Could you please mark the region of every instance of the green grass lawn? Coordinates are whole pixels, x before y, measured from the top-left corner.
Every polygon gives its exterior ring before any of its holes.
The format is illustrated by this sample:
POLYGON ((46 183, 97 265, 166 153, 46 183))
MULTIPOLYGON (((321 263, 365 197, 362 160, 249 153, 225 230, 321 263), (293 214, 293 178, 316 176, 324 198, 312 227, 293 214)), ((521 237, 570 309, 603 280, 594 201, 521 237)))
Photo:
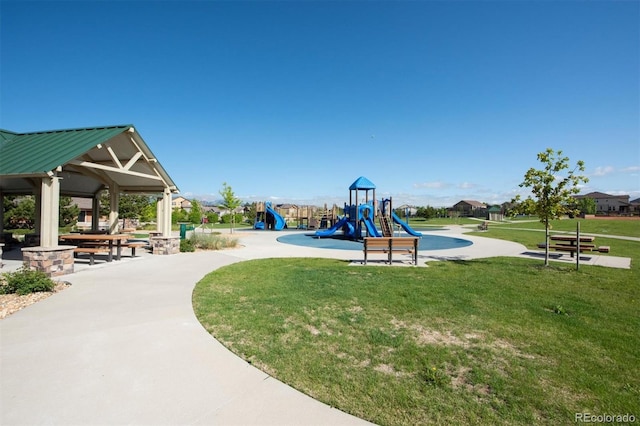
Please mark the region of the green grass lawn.
MULTIPOLYGON (((330 405, 379 424, 573 424, 575 412, 640 415, 640 267, 640 242, 612 240, 610 246, 632 258, 632 270, 583 266, 579 271, 567 266, 544 267, 539 260, 497 258, 463 262, 433 262, 426 268, 363 266, 350 266, 343 261, 322 259, 264 259, 234 264, 214 271, 197 284, 193 296, 195 313, 209 332, 237 354, 273 376, 330 405)), ((506 232, 502 237, 539 241, 540 232, 489 228, 490 232, 506 232)))
MULTIPOLYGON (((579 219, 564 219, 551 221, 551 232, 570 232, 574 233, 576 230, 576 223, 580 222, 580 229, 581 233, 591 233, 595 234, 640 237, 640 220, 613 220, 593 219, 589 220, 579 219)), ((501 228, 528 229, 544 231, 544 225, 537 221, 505 223, 492 223, 488 229, 496 227, 501 228)))

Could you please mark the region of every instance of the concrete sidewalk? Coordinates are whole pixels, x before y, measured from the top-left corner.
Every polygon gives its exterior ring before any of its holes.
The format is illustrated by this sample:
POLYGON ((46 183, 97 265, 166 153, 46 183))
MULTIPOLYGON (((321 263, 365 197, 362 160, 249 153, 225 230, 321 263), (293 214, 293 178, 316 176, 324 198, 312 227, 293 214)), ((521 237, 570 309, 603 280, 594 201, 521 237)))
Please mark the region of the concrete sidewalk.
MULTIPOLYGON (((284 233, 264 231, 237 231, 241 247, 217 252, 182 253, 170 256, 144 256, 90 266, 79 263, 75 273, 62 278, 72 283, 71 287, 0 321, 0 425, 39 424, 131 424, 140 425, 175 424, 346 425, 367 423, 323 404, 278 381, 235 356, 209 335, 196 319, 192 309, 191 296, 195 283, 212 270, 242 260, 275 257, 322 257, 349 260, 354 265, 362 264, 362 251, 321 249, 277 243, 276 238, 284 233)), ((530 253, 520 244, 475 236, 463 235, 466 230, 460 227, 436 234, 470 239, 474 244, 463 248, 420 252, 420 267, 432 261, 451 259, 463 260, 498 256, 535 257, 541 254, 530 253)), ((589 262, 610 256, 593 256, 589 262)))
POLYGON ((191 306, 191 296, 194 284, 210 271, 243 259, 233 255, 244 249, 221 252, 207 252, 159 256, 151 256, 114 263, 102 268, 85 269, 64 278, 73 284, 64 291, 0 321, 1 350, 0 425, 62 424, 69 425, 107 424, 166 425, 185 424, 244 424, 335 424, 354 425, 366 422, 325 405, 272 378, 234 355, 209 335, 196 319, 191 306))

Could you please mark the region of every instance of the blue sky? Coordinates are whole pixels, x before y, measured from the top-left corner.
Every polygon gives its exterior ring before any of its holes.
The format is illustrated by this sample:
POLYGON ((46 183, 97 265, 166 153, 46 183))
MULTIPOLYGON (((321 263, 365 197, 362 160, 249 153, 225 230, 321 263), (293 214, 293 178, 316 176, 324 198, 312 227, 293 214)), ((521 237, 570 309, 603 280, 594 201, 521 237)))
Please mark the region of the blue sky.
POLYGON ((349 185, 361 175, 376 183, 378 196, 392 196, 395 204, 449 206, 464 198, 498 204, 526 191, 518 186, 528 168, 540 166, 535 156, 548 147, 565 152, 573 164, 584 159, 589 182, 582 190, 640 197, 640 1, 227 1, 0 1, 0 128, 20 132, 133 123, 185 196, 216 200, 224 181, 245 201, 263 200, 317 204, 349 201, 349 185))

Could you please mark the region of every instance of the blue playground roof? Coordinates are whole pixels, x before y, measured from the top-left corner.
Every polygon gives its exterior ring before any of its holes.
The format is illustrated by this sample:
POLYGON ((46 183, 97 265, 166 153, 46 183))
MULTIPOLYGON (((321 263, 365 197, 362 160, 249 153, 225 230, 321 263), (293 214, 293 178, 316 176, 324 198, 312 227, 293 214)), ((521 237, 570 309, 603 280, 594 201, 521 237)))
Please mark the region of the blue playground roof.
POLYGON ((361 176, 357 180, 353 182, 349 188, 350 190, 371 189, 376 189, 376 186, 369 180, 365 177, 361 176))

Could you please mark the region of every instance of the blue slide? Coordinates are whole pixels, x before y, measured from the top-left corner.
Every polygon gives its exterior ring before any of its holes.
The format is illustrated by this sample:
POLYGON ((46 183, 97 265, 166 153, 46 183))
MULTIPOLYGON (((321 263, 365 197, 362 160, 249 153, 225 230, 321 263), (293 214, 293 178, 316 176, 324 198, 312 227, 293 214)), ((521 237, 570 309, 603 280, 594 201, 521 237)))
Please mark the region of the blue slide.
POLYGON ((378 230, 370 217, 368 217, 362 219, 366 227, 369 236, 380 237, 382 236, 378 230))
POLYGON ((274 229, 279 231, 285 228, 286 222, 282 216, 278 214, 275 210, 272 209, 270 205, 266 205, 266 212, 272 215, 274 215, 273 216, 275 220, 274 229))
POLYGON ((325 230, 320 230, 316 231, 314 235, 318 237, 325 237, 333 235, 336 231, 340 229, 346 224, 349 228, 349 232, 345 235, 353 235, 354 231, 353 227, 349 221, 347 216, 345 216, 342 218, 330 228, 325 230))
POLYGON ((393 221, 401 226, 404 230, 404 231, 413 236, 416 236, 421 237, 422 233, 413 230, 407 223, 403 221, 397 216, 395 212, 392 211, 392 217, 393 221))
MULTIPOLYGON (((274 229, 280 231, 286 227, 286 222, 282 216, 278 214, 275 210, 274 211, 268 203, 265 207, 266 213, 272 215, 274 218, 274 229)), ((263 230, 265 229, 265 221, 257 221, 254 225, 254 229, 263 230)))

